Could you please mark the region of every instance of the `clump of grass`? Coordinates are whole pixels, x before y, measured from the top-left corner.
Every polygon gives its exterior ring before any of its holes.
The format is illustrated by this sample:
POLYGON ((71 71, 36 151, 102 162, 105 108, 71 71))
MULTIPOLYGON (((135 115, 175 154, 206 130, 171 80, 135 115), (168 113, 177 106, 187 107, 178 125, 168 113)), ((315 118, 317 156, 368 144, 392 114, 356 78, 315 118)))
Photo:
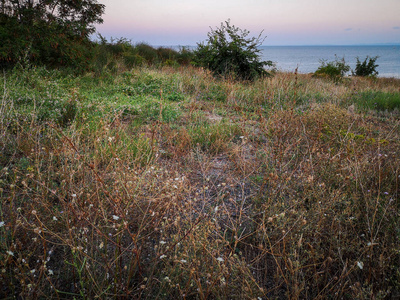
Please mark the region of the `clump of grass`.
POLYGON ((390 93, 378 91, 366 91, 358 94, 354 95, 354 101, 360 108, 381 111, 391 111, 400 109, 400 97, 399 93, 390 93))

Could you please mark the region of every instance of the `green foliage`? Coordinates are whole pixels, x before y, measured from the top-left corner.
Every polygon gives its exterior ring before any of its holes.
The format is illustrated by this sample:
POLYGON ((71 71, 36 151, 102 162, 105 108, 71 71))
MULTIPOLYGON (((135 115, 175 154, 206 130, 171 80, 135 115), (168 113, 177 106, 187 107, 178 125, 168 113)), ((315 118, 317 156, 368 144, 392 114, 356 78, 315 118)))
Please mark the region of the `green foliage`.
POLYGON ((344 57, 340 59, 335 55, 335 61, 328 62, 324 60, 319 61, 321 64, 315 72, 314 75, 317 76, 326 76, 336 81, 339 80, 345 76, 348 71, 349 73, 350 67, 346 63, 344 57))
POLYGON ((213 28, 208 34, 208 39, 206 44, 200 43, 194 53, 195 57, 194 60, 196 64, 210 69, 214 75, 223 77, 232 76, 244 80, 253 80, 259 77, 270 75, 264 68, 264 66, 273 66, 272 61, 260 61, 260 50, 257 48, 262 44, 261 33, 258 37, 248 38, 249 31, 243 30, 230 24, 230 20, 221 23, 221 27, 214 30, 213 28))
POLYGON ((152 64, 156 62, 158 57, 158 54, 156 49, 145 43, 140 43, 136 45, 136 49, 139 55, 145 59, 149 64, 152 64))
POLYGON ((94 55, 91 64, 91 68, 98 76, 104 72, 111 72, 111 74, 115 74, 120 69, 130 69, 136 66, 149 66, 153 65, 160 66, 166 66, 177 67, 180 65, 187 65, 191 62, 193 54, 189 49, 182 48, 178 51, 171 48, 159 47, 157 49, 145 43, 141 43, 134 45, 129 41, 124 38, 112 39, 109 41, 104 37, 99 35, 99 40, 95 44, 94 55))
POLYGON ((378 91, 366 91, 361 93, 358 93, 354 96, 354 100, 358 107, 369 109, 372 109, 380 111, 386 111, 384 110, 392 111, 396 109, 400 110, 400 93, 393 93, 378 91))
POLYGON ((375 63, 378 58, 378 56, 372 57, 367 56, 363 62, 360 61, 358 56, 356 59, 357 59, 355 71, 354 70, 353 75, 366 77, 367 76, 374 76, 378 75, 378 71, 375 69, 379 66, 375 63))
POLYGON ((99 40, 95 44, 94 53, 91 64, 91 69, 96 73, 94 74, 99 75, 106 71, 109 71, 114 74, 117 70, 117 66, 119 61, 123 62, 127 67, 131 68, 136 65, 141 65, 144 59, 138 55, 136 50, 127 39, 121 38, 115 40, 107 41, 107 39, 99 34, 99 40))
POLYGON ((53 0, 45 1, 36 1, 12 0, 0 2, 0 29, 0 67, 13 66, 23 58, 33 64, 44 64, 54 66, 66 66, 81 69, 87 68, 89 59, 91 56, 92 44, 89 39, 89 35, 95 31, 94 23, 102 23, 101 15, 104 11, 104 5, 94 0, 70 1, 66 0, 58 1, 53 0))

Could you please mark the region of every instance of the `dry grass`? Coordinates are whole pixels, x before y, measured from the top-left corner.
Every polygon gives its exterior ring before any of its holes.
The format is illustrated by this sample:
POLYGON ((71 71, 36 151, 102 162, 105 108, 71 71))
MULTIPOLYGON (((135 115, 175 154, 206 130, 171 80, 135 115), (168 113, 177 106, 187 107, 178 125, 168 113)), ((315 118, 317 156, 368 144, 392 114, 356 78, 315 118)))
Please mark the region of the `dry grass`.
POLYGON ((400 296, 399 225, 400 136, 398 110, 378 112, 353 106, 354 93, 372 92, 399 93, 399 80, 351 78, 339 84, 305 75, 278 73, 275 77, 250 84, 214 80, 206 71, 188 68, 166 69, 140 69, 119 75, 111 81, 93 78, 90 74, 82 78, 58 77, 41 70, 3 76, 1 107, 0 271, 2 298, 77 298, 292 299, 395 298, 400 296), (60 115, 46 115, 42 110, 51 105, 39 100, 60 101, 60 115))

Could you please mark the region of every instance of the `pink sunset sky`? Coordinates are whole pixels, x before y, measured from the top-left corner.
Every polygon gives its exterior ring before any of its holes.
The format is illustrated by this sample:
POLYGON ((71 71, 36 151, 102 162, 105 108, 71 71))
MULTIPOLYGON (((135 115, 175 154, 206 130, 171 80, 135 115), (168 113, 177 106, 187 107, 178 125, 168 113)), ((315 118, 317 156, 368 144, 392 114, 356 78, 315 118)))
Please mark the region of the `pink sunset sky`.
POLYGON ((230 19, 232 24, 241 28, 249 30, 253 35, 257 35, 263 30, 266 37, 263 45, 342 45, 388 43, 400 43, 400 0, 249 0, 245 1, 235 0, 97 0, 105 6, 104 23, 97 26, 97 32, 108 38, 126 38, 134 43, 145 42, 155 46, 160 45, 193 45, 206 39, 210 27, 215 28, 223 21, 230 19))

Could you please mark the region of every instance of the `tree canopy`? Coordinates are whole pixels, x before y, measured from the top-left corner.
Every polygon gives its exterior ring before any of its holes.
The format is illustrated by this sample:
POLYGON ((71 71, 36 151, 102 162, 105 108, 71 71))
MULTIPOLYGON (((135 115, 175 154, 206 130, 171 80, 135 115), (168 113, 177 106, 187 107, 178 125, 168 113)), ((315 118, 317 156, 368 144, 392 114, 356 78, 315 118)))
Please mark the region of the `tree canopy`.
POLYGON ((13 65, 24 57, 33 62, 55 65, 82 66, 88 58, 90 45, 89 35, 95 31, 94 24, 103 22, 102 17, 105 6, 94 0, 0 0, 0 41, 0 65, 13 65))

